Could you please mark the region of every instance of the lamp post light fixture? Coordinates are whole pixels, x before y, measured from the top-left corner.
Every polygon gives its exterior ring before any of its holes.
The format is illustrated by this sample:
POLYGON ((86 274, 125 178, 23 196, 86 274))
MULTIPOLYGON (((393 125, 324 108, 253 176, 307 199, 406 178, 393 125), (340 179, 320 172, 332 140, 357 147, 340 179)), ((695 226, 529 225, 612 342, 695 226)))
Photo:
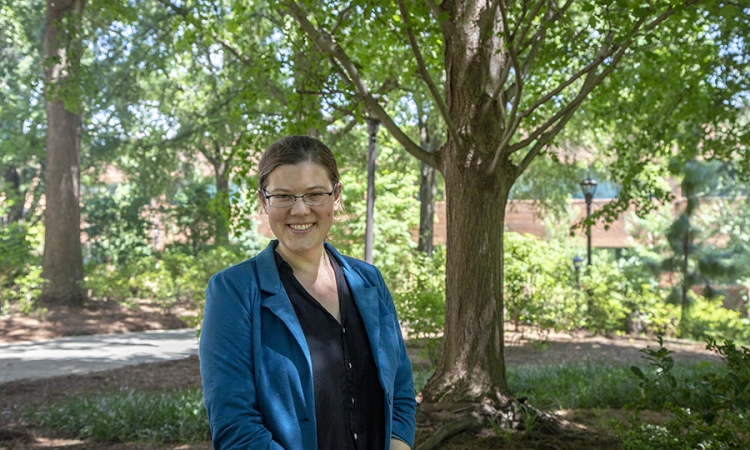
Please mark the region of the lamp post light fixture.
POLYGON ((573 259, 573 265, 575 273, 576 286, 580 291, 580 271, 583 260, 581 257, 576 255, 573 259))
MULTIPOLYGON (((587 208, 586 218, 588 219, 591 213, 591 204, 597 188, 597 182, 589 176, 588 178, 580 182, 580 184, 585 200, 587 208)), ((591 232, 591 225, 587 223, 587 252, 588 260, 587 262, 589 266, 592 264, 592 255, 591 232)))

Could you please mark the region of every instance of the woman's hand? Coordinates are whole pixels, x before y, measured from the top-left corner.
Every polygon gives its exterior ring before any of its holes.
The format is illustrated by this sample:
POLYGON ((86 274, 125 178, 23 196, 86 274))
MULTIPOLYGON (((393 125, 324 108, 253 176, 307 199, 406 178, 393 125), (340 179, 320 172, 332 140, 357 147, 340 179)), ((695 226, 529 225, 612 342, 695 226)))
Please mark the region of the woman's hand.
POLYGON ((392 438, 390 444, 390 449, 393 450, 411 450, 408 444, 400 440, 392 438))

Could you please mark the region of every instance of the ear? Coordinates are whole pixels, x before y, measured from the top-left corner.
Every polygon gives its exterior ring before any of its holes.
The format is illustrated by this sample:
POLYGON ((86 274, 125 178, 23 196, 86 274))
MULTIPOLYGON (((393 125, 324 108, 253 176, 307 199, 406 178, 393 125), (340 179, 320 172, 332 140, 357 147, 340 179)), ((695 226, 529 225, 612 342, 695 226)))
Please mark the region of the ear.
POLYGON ((338 211, 341 207, 342 193, 343 184, 339 181, 336 188, 336 192, 334 192, 334 211, 338 211))

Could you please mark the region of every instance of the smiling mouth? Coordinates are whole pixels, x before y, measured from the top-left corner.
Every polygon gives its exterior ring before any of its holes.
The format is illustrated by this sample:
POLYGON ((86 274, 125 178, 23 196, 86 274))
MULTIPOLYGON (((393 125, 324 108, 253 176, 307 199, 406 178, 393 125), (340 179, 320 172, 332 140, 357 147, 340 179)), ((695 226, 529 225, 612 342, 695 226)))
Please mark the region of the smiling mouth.
POLYGON ((294 230, 299 231, 304 231, 309 229, 313 227, 315 225, 313 224, 289 224, 288 226, 294 230))

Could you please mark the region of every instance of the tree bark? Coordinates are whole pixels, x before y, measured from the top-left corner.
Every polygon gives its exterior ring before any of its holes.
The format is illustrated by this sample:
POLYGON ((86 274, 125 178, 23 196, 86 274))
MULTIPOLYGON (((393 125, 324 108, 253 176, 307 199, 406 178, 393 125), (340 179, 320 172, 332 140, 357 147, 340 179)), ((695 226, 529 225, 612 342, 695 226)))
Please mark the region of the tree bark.
MULTIPOLYGON (((420 169, 420 217, 418 247, 418 251, 425 253, 429 256, 432 256, 433 250, 435 201, 437 186, 437 170, 433 167, 422 162, 420 169)), ((420 144, 422 148, 432 153, 436 152, 438 145, 437 139, 431 131, 422 109, 418 103, 417 107, 419 116, 418 121, 420 132, 420 144)))
POLYGON ((43 267, 43 276, 47 281, 43 289, 41 301, 48 304, 82 305, 85 297, 81 284, 83 277, 83 265, 80 235, 80 151, 82 124, 78 95, 75 83, 79 83, 76 72, 80 60, 82 44, 78 33, 84 4, 84 0, 48 0, 44 41, 45 56, 48 62, 45 66, 45 76, 47 84, 46 101, 47 122, 45 188, 45 243, 42 263, 43 267))
POLYGON ((501 22, 496 4, 482 0, 465 0, 447 4, 451 22, 442 26, 445 43, 446 81, 445 88, 446 104, 460 139, 449 132, 442 171, 445 182, 447 209, 446 307, 443 349, 435 373, 423 390, 423 398, 429 402, 472 402, 480 404, 492 403, 500 415, 512 402, 505 375, 503 315, 503 244, 505 209, 510 190, 517 177, 515 167, 507 157, 501 158, 493 168, 492 161, 502 141, 504 106, 499 99, 490 97, 500 83, 502 65, 507 63, 501 38, 501 22))
POLYGON ((375 175, 377 160, 377 151, 376 149, 377 135, 379 128, 379 122, 375 119, 367 119, 368 141, 367 183, 366 227, 365 238, 365 253, 364 257, 365 261, 371 264, 373 263, 374 231, 374 214, 375 192, 375 175))
POLYGON ((437 170, 425 163, 421 163, 420 172, 420 221, 419 230, 418 251, 425 253, 429 256, 432 256, 434 247, 434 226, 435 204, 437 181, 437 170))
POLYGON ((479 171, 456 164, 448 164, 444 173, 447 205, 446 307, 443 348, 435 373, 422 391, 425 402, 445 402, 452 403, 493 401, 497 409, 506 406, 511 397, 505 377, 503 315, 503 234, 506 202, 512 182, 507 177, 483 174, 479 171))
POLYGON ((216 195, 217 207, 221 215, 217 219, 215 239, 217 243, 227 243, 229 239, 228 219, 230 210, 229 191, 229 176, 228 165, 226 161, 222 161, 217 164, 213 164, 214 168, 216 189, 216 195))

